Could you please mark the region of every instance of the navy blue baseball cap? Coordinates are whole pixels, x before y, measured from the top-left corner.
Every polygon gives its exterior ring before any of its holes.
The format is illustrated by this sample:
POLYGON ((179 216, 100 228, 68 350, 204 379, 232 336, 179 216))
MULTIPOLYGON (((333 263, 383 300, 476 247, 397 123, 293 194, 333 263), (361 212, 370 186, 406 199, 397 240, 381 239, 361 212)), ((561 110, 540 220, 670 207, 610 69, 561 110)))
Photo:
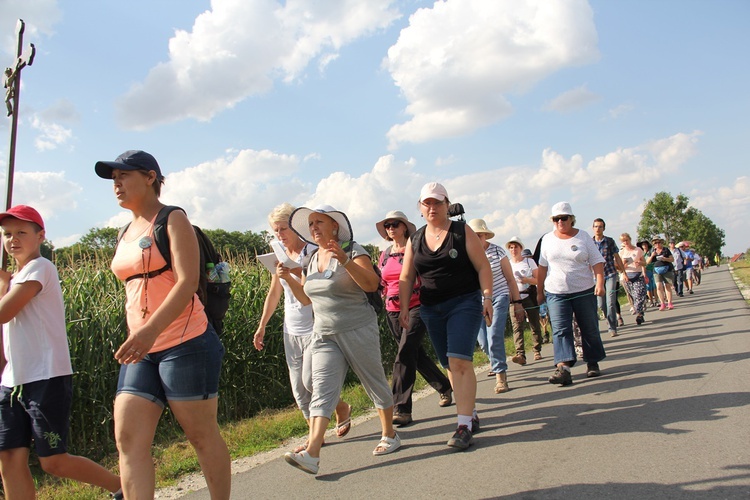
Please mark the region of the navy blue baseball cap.
POLYGON ((139 150, 129 150, 119 155, 114 161, 100 161, 95 164, 95 171, 98 176, 105 179, 112 180, 112 169, 128 170, 132 171, 134 170, 155 171, 158 180, 164 180, 158 163, 152 155, 146 152, 139 150))

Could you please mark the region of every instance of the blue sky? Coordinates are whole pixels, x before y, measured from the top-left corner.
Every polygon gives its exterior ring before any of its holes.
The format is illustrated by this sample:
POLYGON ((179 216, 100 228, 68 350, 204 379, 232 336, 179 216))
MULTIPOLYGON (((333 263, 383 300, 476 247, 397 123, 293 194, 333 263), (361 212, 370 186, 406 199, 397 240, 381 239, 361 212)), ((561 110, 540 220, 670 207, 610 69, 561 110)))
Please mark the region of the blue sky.
MULTIPOLYGON (((37 58, 23 73, 13 202, 36 206, 47 220, 47 236, 57 248, 71 244, 93 227, 121 226, 129 216, 117 206, 110 183, 95 176, 92 165, 129 149, 143 149, 155 155, 168 179, 161 200, 185 207, 193 222, 207 228, 262 231, 269 211, 284 200, 298 206, 332 205, 350 215, 357 241, 383 245, 373 225, 389 210, 400 209, 420 226, 416 202, 421 185, 434 180, 444 183, 453 202, 462 202, 469 218, 484 217, 500 244, 516 234, 530 247, 550 228, 549 209, 556 201, 570 200, 581 228, 589 231, 593 217, 605 218, 609 236, 635 232, 645 202, 659 191, 688 195, 692 204, 726 231, 726 255, 750 248, 750 176, 744 151, 750 131, 749 1, 635 0, 450 0, 439 2, 412 0, 318 0, 110 1, 0 0, 0 65, 9 66, 15 55, 15 22, 20 17, 28 23, 24 42, 36 44, 37 58)), ((0 144, 0 177, 4 178, 8 155, 7 139, 0 144)), ((8 137, 10 120, 0 120, 0 133, 8 137)))

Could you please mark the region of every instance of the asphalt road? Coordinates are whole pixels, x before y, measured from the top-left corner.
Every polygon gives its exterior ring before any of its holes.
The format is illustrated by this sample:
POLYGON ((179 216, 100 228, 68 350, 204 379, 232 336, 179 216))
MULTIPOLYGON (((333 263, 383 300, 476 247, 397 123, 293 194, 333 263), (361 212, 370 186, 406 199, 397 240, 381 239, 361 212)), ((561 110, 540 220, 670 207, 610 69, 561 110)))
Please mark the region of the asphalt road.
MULTIPOLYGON (((414 402, 414 423, 399 430, 404 448, 391 455, 376 457, 371 454, 380 436, 377 418, 357 422, 343 441, 331 436, 322 451, 320 471, 316 477, 289 466, 281 457, 288 447, 266 455, 266 461, 233 476, 233 499, 299 498, 356 499, 378 498, 547 499, 593 498, 622 499, 645 498, 670 499, 750 499, 750 311, 725 266, 704 271, 703 282, 692 295, 677 299, 673 311, 648 310, 645 324, 639 327, 627 312, 618 338, 603 337, 607 354, 600 378, 586 379, 582 364, 573 368, 574 385, 562 388, 546 382, 553 369, 551 344, 543 347, 544 360, 509 366, 509 393, 494 395, 494 380, 479 372, 477 405, 483 427, 469 451, 459 452, 445 446, 455 427, 455 406, 439 409, 435 392, 414 402)), ((184 495, 189 499, 209 499, 206 489, 184 495)))

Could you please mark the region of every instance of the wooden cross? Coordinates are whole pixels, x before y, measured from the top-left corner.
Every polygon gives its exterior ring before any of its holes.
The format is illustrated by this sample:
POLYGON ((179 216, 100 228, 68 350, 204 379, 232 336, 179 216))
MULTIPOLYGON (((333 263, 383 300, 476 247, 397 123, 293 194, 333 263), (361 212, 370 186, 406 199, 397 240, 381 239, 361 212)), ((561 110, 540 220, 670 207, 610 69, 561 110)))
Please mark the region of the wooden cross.
POLYGON ((7 111, 7 116, 13 116, 17 120, 18 97, 20 86, 20 77, 21 71, 24 67, 32 65, 35 55, 35 47, 32 43, 25 49, 22 48, 23 42, 23 33, 25 29, 25 23, 19 19, 17 26, 18 49, 15 64, 5 69, 4 74, 3 86, 6 90, 5 100, 7 111))
MULTIPOLYGON (((4 70, 3 84, 5 89, 5 100, 7 115, 11 117, 9 157, 6 175, 6 195, 4 209, 8 210, 12 205, 12 194, 15 158, 15 151, 19 109, 21 81, 21 72, 24 67, 32 65, 35 54, 35 47, 31 43, 24 51, 23 46, 23 35, 25 28, 24 20, 19 19, 17 25, 17 54, 16 59, 12 65, 4 70)), ((0 262, 3 269, 7 268, 8 257, 3 247, 0 262)))

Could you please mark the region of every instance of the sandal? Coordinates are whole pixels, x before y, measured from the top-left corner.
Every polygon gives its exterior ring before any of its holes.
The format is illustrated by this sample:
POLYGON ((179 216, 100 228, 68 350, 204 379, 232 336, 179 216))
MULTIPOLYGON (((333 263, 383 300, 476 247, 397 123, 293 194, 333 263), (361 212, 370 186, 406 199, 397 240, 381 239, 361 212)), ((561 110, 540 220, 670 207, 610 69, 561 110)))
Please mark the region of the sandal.
POLYGON ((544 359, 543 358, 541 352, 535 351, 534 354, 534 358, 532 358, 536 361, 544 359))
POLYGON ((335 430, 337 437, 342 438, 348 434, 351 429, 352 424, 351 419, 352 408, 349 404, 349 416, 341 422, 336 424, 335 430))
POLYGON ((373 455, 379 456, 391 453, 397 450, 401 447, 401 441, 399 436, 396 432, 393 438, 386 436, 382 436, 381 439, 376 447, 373 451, 373 455))

